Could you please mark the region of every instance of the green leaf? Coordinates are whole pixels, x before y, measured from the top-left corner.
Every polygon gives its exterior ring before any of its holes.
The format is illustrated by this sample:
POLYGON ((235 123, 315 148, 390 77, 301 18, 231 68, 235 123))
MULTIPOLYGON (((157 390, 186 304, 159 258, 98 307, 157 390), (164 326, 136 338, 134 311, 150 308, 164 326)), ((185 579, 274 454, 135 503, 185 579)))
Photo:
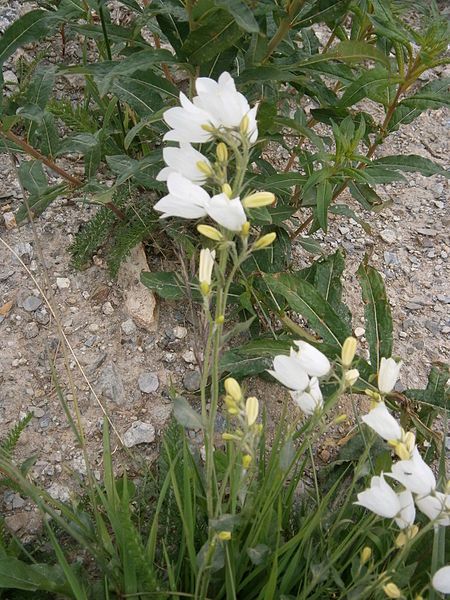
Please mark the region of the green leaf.
POLYGON ((239 26, 244 30, 250 33, 259 33, 259 26, 251 10, 244 0, 214 0, 215 5, 223 9, 232 15, 239 26))
POLYGON ((289 69, 300 68, 331 60, 341 60, 345 62, 361 62, 369 59, 384 64, 388 69, 390 65, 388 57, 374 46, 365 42, 353 41, 345 41, 339 43, 333 49, 328 52, 313 56, 303 61, 300 61, 289 65, 289 69))
POLYGON ((59 146, 59 133, 55 121, 54 115, 47 111, 43 114, 41 123, 33 130, 30 139, 32 145, 37 146, 44 155, 51 157, 55 157, 57 154, 59 146))
POLYGON ((314 286, 302 279, 285 273, 275 275, 264 275, 263 277, 270 290, 276 294, 282 295, 286 300, 290 309, 295 311, 308 320, 309 326, 320 335, 321 335, 324 341, 340 347, 346 338, 352 333, 347 323, 344 322, 328 302, 324 300, 314 286))
POLYGON ((370 361, 373 368, 378 372, 380 363, 382 357, 388 358, 392 355, 393 337, 392 333, 393 325, 391 312, 384 284, 381 275, 372 267, 367 263, 367 256, 359 266, 357 274, 361 287, 363 300, 365 307, 365 322, 366 336, 369 347, 370 361))
POLYGON ((445 77, 438 80, 430 82, 424 86, 417 92, 413 95, 406 98, 400 103, 400 106, 406 106, 410 108, 423 110, 430 109, 437 109, 443 106, 450 107, 450 94, 449 90, 450 82, 450 77, 445 77))
POLYGON ((387 156, 374 160, 371 164, 375 166, 379 165, 386 168, 408 172, 418 172, 427 177, 437 174, 450 178, 450 172, 431 160, 419 155, 409 154, 411 155, 395 155, 387 156))
POLYGON ((0 40, 0 67, 4 63, 6 59, 14 53, 16 49, 25 44, 37 41, 46 35, 50 30, 55 21, 49 18, 49 12, 42 10, 32 10, 13 22, 6 30, 0 40))
POLYGON ((302 28, 307 27, 315 23, 321 22, 330 23, 335 27, 339 21, 346 13, 350 4, 350 0, 316 0, 311 8, 311 2, 305 3, 305 7, 298 15, 294 22, 294 26, 302 28))
POLYGON ((220 368, 221 373, 227 373, 238 379, 245 377, 261 374, 272 366, 272 359, 277 354, 287 354, 293 342, 284 340, 282 341, 271 338, 265 339, 256 339, 240 347, 224 352, 221 357, 220 368))
POLYGON ((316 262, 315 267, 314 286, 320 294, 346 323, 351 325, 351 314, 348 308, 342 301, 342 282, 341 280, 345 265, 344 255, 339 249, 333 254, 328 256, 316 262))
POLYGON ((325 180, 320 182, 317 186, 316 191, 316 213, 318 221, 325 234, 327 233, 328 225, 328 209, 332 201, 333 189, 329 181, 325 180))
POLYGON ((78 133, 80 134, 75 134, 68 137, 63 140, 59 148, 58 153, 59 155, 67 153, 78 153, 84 156, 88 152, 92 150, 95 147, 99 145, 99 141, 96 136, 90 133, 78 133))
MULTIPOLYGON (((28 199, 28 204, 32 214, 35 217, 41 215, 52 202, 59 196, 64 194, 69 189, 66 184, 57 184, 57 185, 50 187, 39 193, 32 194, 28 199)), ((26 205, 22 204, 16 214, 16 220, 18 224, 27 219, 28 219, 28 211, 26 205)))
POLYGON ((350 182, 349 189, 353 197, 367 210, 371 210, 375 207, 380 206, 384 203, 381 198, 369 185, 357 182, 350 182))
POLYGON ((43 168, 43 166, 41 162, 37 160, 23 160, 18 169, 18 175, 21 183, 26 190, 31 194, 36 194, 38 195, 44 192, 48 186, 48 180, 43 168))
POLYGON ((190 429, 203 429, 203 425, 201 415, 197 413, 185 398, 181 396, 176 396, 174 400, 173 406, 173 411, 175 419, 184 427, 190 429))
POLYGON ((244 263, 243 268, 244 272, 248 273, 256 270, 264 272, 278 272, 286 269, 290 258, 291 242, 288 232, 282 227, 273 226, 263 227, 262 235, 272 232, 276 232, 277 236, 273 244, 266 248, 253 253, 248 260, 244 263))
POLYGON ((303 185, 308 177, 297 173, 280 173, 266 176, 256 176, 252 181, 252 185, 255 187, 259 187, 263 188, 267 191, 272 191, 274 192, 279 191, 283 192, 297 185, 303 185))
POLYGON ((314 255, 323 254, 324 252, 323 248, 321 247, 320 242, 315 239, 311 237, 306 236, 302 236, 297 238, 298 243, 308 252, 314 255))
POLYGON ((0 559, 0 588, 31 591, 39 591, 58 592, 64 594, 70 593, 61 570, 59 566, 55 566, 44 564, 28 564, 16 558, 10 557, 0 559))
POLYGON ((371 91, 378 88, 384 89, 387 86, 400 80, 400 77, 394 75, 384 68, 376 67, 373 69, 366 71, 346 88, 338 103, 338 107, 349 107, 354 105, 365 97, 369 96, 371 91))
POLYGON ((177 300, 186 298, 186 287, 178 273, 172 272, 158 272, 154 273, 150 272, 143 272, 141 275, 141 281, 143 285, 156 292, 161 297, 167 300, 177 300))
POLYGON ((182 47, 182 52, 192 64, 197 65, 203 64, 211 60, 228 48, 232 46, 242 37, 243 33, 241 29, 236 22, 225 10, 212 11, 206 19, 202 20, 200 27, 190 32, 182 47))
POLYGON ((47 64, 45 65, 40 64, 37 68, 34 73, 26 93, 26 99, 28 103, 44 109, 50 97, 55 82, 56 66, 47 64))
POLYGON ((450 394, 447 381, 448 382, 450 375, 450 369, 449 365, 442 363, 434 363, 430 372, 426 389, 408 389, 403 392, 404 395, 413 400, 423 403, 429 404, 433 406, 449 410, 450 406, 450 394))
POLYGON ((122 75, 114 78, 111 88, 111 92, 117 96, 121 101, 126 102, 142 119, 157 112, 162 108, 163 102, 160 94, 155 91, 155 80, 153 75, 150 71, 147 73, 138 72, 131 76, 122 75))

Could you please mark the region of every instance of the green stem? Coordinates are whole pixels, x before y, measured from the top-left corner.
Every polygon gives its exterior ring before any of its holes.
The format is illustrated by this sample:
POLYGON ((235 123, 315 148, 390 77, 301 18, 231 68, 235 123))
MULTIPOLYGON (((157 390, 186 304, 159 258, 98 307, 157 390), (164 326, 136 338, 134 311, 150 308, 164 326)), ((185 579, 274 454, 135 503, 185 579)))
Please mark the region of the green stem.
POLYGON ((289 5, 286 16, 281 20, 278 28, 268 45, 267 51, 262 61, 263 65, 268 60, 274 51, 287 35, 293 24, 295 17, 302 7, 305 1, 306 0, 293 0, 289 5))

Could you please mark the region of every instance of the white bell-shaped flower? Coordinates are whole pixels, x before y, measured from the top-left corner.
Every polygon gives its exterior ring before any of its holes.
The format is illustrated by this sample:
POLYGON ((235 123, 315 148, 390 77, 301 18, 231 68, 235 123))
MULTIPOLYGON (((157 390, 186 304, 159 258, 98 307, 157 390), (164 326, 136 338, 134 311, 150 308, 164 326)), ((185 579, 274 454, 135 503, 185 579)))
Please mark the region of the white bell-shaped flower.
POLYGON ((297 355, 300 364, 310 377, 320 377, 325 375, 330 371, 331 367, 329 360, 323 353, 310 344, 304 341, 294 341, 298 348, 297 355))
POLYGON ((247 219, 243 206, 239 198, 230 199, 225 193, 221 193, 207 200, 206 207, 207 213, 215 222, 229 230, 235 232, 240 232, 247 219))
POLYGON ((319 384, 317 377, 312 377, 305 391, 290 391, 290 394, 295 404, 308 416, 313 415, 315 411, 321 409, 323 405, 323 399, 319 384))
POLYGON ((397 494, 400 504, 400 511, 395 517, 395 521, 399 528, 402 529, 408 528, 414 524, 416 513, 413 496, 409 490, 405 490, 397 494))
POLYGON ((450 500, 449 496, 441 492, 434 491, 434 494, 416 498, 416 504, 420 511, 428 517, 432 521, 444 526, 450 526, 450 500))
POLYGON ((267 370, 271 375, 286 387, 296 391, 303 391, 309 386, 309 377, 300 364, 296 353, 292 348, 289 356, 282 355, 278 355, 274 358, 273 365, 273 370, 267 370))
POLYGON ((213 271, 216 252, 206 248, 204 248, 200 251, 199 266, 199 282, 209 285, 211 284, 212 272, 213 271))
POLYGON ((213 127, 218 127, 219 123, 210 112, 195 105, 182 93, 180 93, 180 100, 181 106, 168 109, 163 115, 164 120, 172 129, 165 134, 163 139, 167 141, 174 141, 182 143, 203 143, 212 139, 212 133, 206 129, 213 127))
POLYGON ((372 477, 370 487, 357 495, 358 501, 354 503, 368 509, 372 512, 384 518, 394 518, 399 514, 402 508, 399 497, 396 493, 385 480, 383 473, 381 475, 372 477))
POLYGON ((436 481, 432 471, 422 458, 417 448, 414 448, 411 459, 398 461, 392 465, 392 472, 387 474, 398 481, 407 489, 413 493, 423 496, 429 495, 436 488, 436 481))
POLYGON ((439 569, 433 576, 432 581, 432 585, 435 590, 443 594, 450 594, 450 564, 439 569))
POLYGON ((163 157, 167 166, 162 169, 155 178, 159 181, 167 181, 169 175, 174 172, 179 173, 194 183, 203 184, 207 178, 206 170, 210 167, 210 162, 204 155, 187 143, 181 143, 179 147, 167 147, 163 149, 163 157), (199 163, 205 165, 206 169, 202 170, 198 168, 199 163))
POLYGON ((379 371, 378 376, 378 388, 381 393, 386 394, 390 393, 393 389, 399 377, 400 370, 403 363, 401 361, 397 363, 393 358, 387 358, 382 357, 381 359, 379 371))
POLYGON ((400 426, 396 419, 391 415, 384 402, 379 402, 369 413, 361 417, 362 421, 365 423, 386 441, 396 440, 400 440, 402 436, 402 431, 400 426))
POLYGON ((167 183, 169 194, 160 199, 154 206, 155 210, 163 213, 161 218, 165 218, 173 216, 189 219, 195 219, 203 217, 207 215, 206 205, 210 198, 208 194, 204 189, 188 180, 182 175, 178 173, 170 173, 167 183))

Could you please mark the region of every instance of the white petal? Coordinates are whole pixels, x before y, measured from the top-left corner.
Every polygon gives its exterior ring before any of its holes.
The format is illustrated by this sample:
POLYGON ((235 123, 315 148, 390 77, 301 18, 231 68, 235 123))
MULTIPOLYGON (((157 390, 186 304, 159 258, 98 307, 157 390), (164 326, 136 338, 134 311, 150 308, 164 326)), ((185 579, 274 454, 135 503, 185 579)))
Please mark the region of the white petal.
POLYGON ((206 212, 202 204, 196 204, 187 202, 182 199, 169 194, 159 200, 154 206, 155 211, 164 212, 163 218, 174 216, 189 219, 197 219, 206 216, 206 212))
POLYGON ((446 594, 450 594, 450 565, 440 568, 433 576, 432 581, 432 585, 434 589, 441 593, 446 594))
POLYGON ((440 492, 434 492, 434 494, 416 498, 416 504, 420 511, 424 514, 432 521, 436 521, 441 525, 446 526, 450 526, 450 500, 448 496, 440 492))
POLYGON ((371 487, 358 494, 358 500, 355 504, 360 505, 370 510, 381 517, 389 518, 393 518, 400 512, 401 508, 400 502, 397 495, 391 487, 385 482, 383 474, 380 476, 375 476, 371 478, 371 487))
POLYGON ((395 520, 397 525, 402 529, 409 527, 414 524, 415 517, 416 513, 413 496, 409 490, 406 490, 402 492, 397 494, 400 504, 401 508, 400 513, 396 516, 395 520))
POLYGON ((390 413, 386 406, 383 402, 379 402, 375 408, 371 410, 368 414, 361 417, 362 421, 375 431, 380 436, 387 441, 392 440, 400 440, 402 436, 402 432, 399 424, 396 420, 390 413))
POLYGON ((291 398, 298 407, 308 416, 313 415, 316 410, 322 408, 323 403, 321 398, 314 397, 311 393, 298 391, 290 391, 291 398))
POLYGON ((191 181, 197 183, 204 183, 207 178, 205 174, 197 168, 197 162, 203 162, 210 166, 209 160, 202 154, 189 144, 183 143, 178 147, 168 147, 163 149, 163 156, 164 160, 172 172, 178 172, 191 181))
POLYGON ((229 199, 227 195, 222 193, 212 197, 207 203, 206 208, 209 216, 220 225, 231 231, 239 232, 247 219, 241 202, 239 198, 229 199))
POLYGON ((417 448, 413 450, 412 458, 408 460, 402 460, 392 465, 392 472, 388 475, 404 485, 410 492, 424 496, 429 494, 436 488, 436 481, 433 473, 430 468, 423 460, 417 448))
POLYGON ((303 341, 296 341, 295 343, 299 349, 297 353, 300 363, 307 373, 311 376, 320 377, 326 375, 331 368, 330 362, 325 355, 310 344, 303 341))
POLYGON ((378 387, 381 392, 386 394, 392 391, 398 379, 400 370, 402 365, 401 361, 398 363, 392 358, 385 359, 387 358, 382 357, 381 359, 379 371, 378 376, 378 387))
POLYGON ((273 370, 269 370, 269 373, 285 386, 293 390, 303 391, 308 387, 309 379, 305 371, 301 367, 295 357, 289 356, 279 355, 274 358, 273 365, 273 370))
POLYGON ((170 173, 174 172, 172 168, 168 167, 165 167, 157 174, 156 179, 158 181, 167 181, 168 177, 170 173))

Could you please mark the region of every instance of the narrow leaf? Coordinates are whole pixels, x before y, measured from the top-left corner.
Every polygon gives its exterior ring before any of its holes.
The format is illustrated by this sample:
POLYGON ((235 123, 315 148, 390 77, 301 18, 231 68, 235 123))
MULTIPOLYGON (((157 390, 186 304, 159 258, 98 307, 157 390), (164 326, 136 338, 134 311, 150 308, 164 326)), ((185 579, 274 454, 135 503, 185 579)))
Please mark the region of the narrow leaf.
POLYGON ((233 16, 236 22, 241 28, 250 33, 259 33, 259 26, 251 10, 245 1, 241 0, 214 0, 215 5, 225 10, 233 16))

